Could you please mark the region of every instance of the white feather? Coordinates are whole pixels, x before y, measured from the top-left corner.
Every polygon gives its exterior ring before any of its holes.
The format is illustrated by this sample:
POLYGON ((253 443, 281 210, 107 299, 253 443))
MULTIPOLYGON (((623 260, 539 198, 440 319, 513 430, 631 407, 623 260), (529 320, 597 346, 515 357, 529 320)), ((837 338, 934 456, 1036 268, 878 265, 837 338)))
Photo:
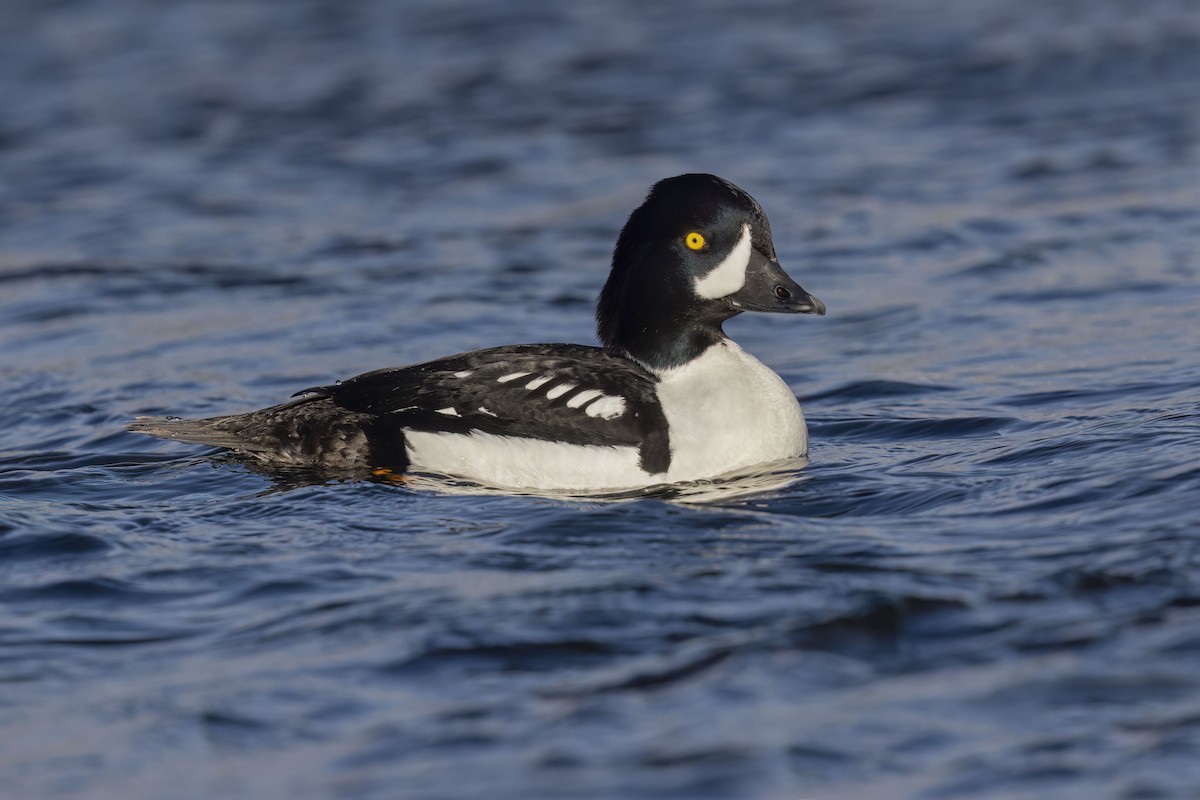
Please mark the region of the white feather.
POLYGON ((585 410, 585 414, 590 417, 597 417, 603 419, 613 419, 619 417, 624 413, 626 406, 624 398, 617 396, 604 396, 589 405, 585 410))
POLYGON ((738 291, 744 285, 752 249, 752 239, 749 224, 743 224, 741 236, 737 243, 721 263, 695 282, 695 291, 698 296, 707 299, 713 299, 725 297, 738 291))
POLYGON ((549 399, 554 399, 574 389, 576 385, 570 384, 563 384, 553 388, 547 392, 546 397, 549 399))
POLYGON ((602 390, 590 389, 578 393, 570 398, 567 403, 567 407, 572 408, 578 408, 593 399, 603 395, 602 390))
POLYGON ((506 383, 521 378, 530 374, 527 370, 523 372, 517 372, 504 375, 496 379, 498 383, 506 383))
POLYGON ((458 434, 409 431, 405 434, 412 468, 465 478, 500 488, 586 491, 599 489, 631 487, 653 483, 640 468, 638 450, 630 447, 587 446, 482 433, 458 434))
POLYGON ((804 455, 807 451, 807 433, 803 414, 794 393, 778 375, 730 340, 724 340, 687 364, 659 373, 658 395, 670 429, 671 463, 665 479, 669 481, 689 481, 723 474, 745 467, 804 455))

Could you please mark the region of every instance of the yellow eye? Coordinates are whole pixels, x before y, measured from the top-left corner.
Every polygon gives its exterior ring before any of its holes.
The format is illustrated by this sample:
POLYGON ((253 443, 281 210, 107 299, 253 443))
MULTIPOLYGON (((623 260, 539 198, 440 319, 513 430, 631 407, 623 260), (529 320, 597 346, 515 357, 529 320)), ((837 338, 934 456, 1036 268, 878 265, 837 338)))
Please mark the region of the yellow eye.
POLYGON ((704 236, 698 232, 689 232, 685 238, 685 243, 688 248, 692 250, 699 250, 705 246, 706 240, 704 236))

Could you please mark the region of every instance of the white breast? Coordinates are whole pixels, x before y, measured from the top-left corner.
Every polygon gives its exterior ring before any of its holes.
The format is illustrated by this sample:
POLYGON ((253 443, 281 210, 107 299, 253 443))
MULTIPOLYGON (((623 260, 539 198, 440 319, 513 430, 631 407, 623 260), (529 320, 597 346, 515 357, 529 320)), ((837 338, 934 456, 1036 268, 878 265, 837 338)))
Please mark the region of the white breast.
POLYGON ((757 464, 805 455, 807 451, 807 430, 800 406, 791 390, 779 376, 732 341, 724 340, 690 363, 661 373, 658 395, 670 428, 671 463, 665 479, 670 482, 693 480, 714 476, 757 464))

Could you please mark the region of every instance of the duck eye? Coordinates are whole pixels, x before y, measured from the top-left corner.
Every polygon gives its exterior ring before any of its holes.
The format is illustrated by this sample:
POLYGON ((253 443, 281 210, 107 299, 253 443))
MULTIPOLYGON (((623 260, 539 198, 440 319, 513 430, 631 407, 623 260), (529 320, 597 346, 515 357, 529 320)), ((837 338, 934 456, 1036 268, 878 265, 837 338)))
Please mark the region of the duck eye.
POLYGON ((698 232, 689 232, 685 238, 685 243, 688 248, 694 251, 699 250, 705 246, 706 240, 704 236, 698 232))

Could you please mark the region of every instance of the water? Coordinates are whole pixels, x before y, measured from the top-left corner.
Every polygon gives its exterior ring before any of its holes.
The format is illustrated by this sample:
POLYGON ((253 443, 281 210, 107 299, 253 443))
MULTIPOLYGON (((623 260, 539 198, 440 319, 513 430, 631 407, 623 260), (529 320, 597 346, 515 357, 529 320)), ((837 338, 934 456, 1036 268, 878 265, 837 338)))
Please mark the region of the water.
POLYGON ((1196 344, 1200 289, 1200 13, 1193 2, 937 0, 733 4, 234 3, 86 1, 6 5, 0 86, 0 787, 4 798, 1195 798, 1200 782, 1200 352, 1196 344), (699 169, 740 183, 768 209, 783 265, 831 309, 827 318, 740 317, 727 330, 792 384, 810 416, 813 454, 792 487, 688 506, 661 497, 618 503, 449 495, 372 483, 311 484, 122 430, 140 412, 194 416, 264 407, 307 385, 468 349, 524 341, 591 341, 591 308, 617 228, 654 179, 699 169))

